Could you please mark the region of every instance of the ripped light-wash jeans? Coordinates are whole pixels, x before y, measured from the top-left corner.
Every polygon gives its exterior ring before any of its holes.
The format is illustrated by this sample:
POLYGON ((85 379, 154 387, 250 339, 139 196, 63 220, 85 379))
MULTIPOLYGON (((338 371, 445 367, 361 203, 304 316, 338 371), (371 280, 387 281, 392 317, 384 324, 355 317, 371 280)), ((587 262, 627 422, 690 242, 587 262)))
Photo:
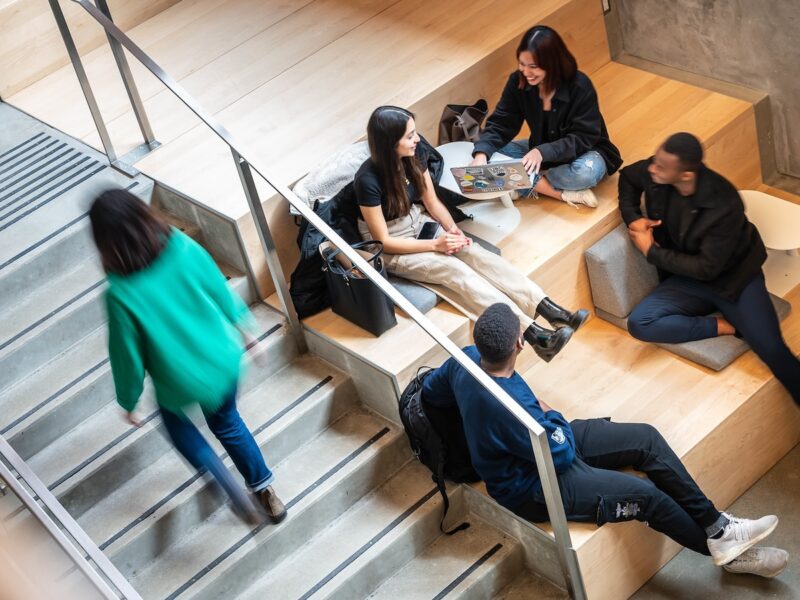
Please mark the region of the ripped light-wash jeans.
MULTIPOLYGON (((571 162, 551 168, 544 173, 540 172, 531 177, 534 185, 545 175, 550 184, 557 190, 580 190, 593 188, 607 175, 607 167, 602 157, 598 152, 592 150, 581 155, 571 162)), ((515 159, 521 159, 530 151, 528 139, 513 141, 497 151, 500 153, 515 159)), ((524 195, 524 191, 520 191, 520 195, 524 195)))
MULTIPOLYGON (((424 252, 396 255, 384 254, 386 268, 392 274, 425 284, 474 321, 489 306, 499 302, 508 305, 520 319, 521 324, 525 329, 532 323, 539 303, 547 296, 540 287, 512 266, 508 261, 474 242, 452 255, 436 252, 424 252)), ((413 204, 409 215, 387 222, 389 236, 403 238, 415 238, 424 223, 433 220, 417 204, 413 204)), ((363 239, 372 239, 364 221, 359 220, 359 230, 363 239)))

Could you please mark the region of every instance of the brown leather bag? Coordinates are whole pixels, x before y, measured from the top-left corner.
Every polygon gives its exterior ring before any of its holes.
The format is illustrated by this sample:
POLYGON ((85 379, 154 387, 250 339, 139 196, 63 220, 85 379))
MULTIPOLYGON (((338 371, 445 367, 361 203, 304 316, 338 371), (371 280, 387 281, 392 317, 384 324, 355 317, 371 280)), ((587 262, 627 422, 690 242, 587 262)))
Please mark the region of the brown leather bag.
POLYGON ((477 142, 479 138, 481 125, 486 117, 488 105, 485 99, 480 99, 472 105, 460 105, 450 104, 446 105, 441 116, 439 126, 438 145, 459 141, 466 141, 477 142))

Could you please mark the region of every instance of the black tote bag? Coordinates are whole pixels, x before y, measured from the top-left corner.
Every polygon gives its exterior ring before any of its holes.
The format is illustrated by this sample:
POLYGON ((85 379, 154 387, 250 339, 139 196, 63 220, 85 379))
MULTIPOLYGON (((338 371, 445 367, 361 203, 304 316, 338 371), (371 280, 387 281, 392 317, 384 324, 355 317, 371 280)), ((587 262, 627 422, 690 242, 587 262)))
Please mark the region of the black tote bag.
MULTIPOLYGON (((320 247, 324 262, 323 269, 333 312, 343 317, 374 335, 379 336, 397 323, 393 304, 386 295, 345 257, 341 251, 323 243, 320 247)), ((383 246, 382 242, 369 240, 351 245, 354 249, 369 253, 365 258, 382 276, 386 278, 386 271, 381 257, 383 246)))

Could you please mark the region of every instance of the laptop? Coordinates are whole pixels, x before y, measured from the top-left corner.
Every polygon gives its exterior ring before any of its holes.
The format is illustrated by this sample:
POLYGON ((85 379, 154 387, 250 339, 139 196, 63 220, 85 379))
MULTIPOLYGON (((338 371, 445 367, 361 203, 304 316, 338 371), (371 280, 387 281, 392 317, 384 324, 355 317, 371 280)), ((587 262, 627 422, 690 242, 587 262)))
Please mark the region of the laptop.
POLYGON ((521 161, 505 161, 479 166, 455 167, 450 170, 462 194, 509 192, 532 187, 532 183, 521 161))

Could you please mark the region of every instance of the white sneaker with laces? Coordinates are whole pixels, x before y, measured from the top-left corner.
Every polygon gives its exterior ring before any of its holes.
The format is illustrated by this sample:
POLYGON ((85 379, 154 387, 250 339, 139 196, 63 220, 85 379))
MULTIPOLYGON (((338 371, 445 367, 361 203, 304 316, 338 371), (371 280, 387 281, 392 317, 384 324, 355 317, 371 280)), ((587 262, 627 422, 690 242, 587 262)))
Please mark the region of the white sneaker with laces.
POLYGON ((717 539, 708 538, 707 542, 710 553, 716 565, 720 566, 729 563, 772 533, 778 524, 778 516, 769 515, 756 520, 742 519, 723 513, 729 520, 723 531, 723 535, 717 539))
POLYGON ((598 203, 596 196, 591 189, 586 189, 577 191, 567 190, 562 190, 562 200, 572 206, 577 208, 578 203, 593 208, 597 207, 598 203))
POLYGON ((788 564, 789 556, 787 551, 781 549, 769 547, 752 547, 727 564, 722 566, 728 572, 740 574, 751 574, 769 578, 774 577, 781 573, 788 564))

